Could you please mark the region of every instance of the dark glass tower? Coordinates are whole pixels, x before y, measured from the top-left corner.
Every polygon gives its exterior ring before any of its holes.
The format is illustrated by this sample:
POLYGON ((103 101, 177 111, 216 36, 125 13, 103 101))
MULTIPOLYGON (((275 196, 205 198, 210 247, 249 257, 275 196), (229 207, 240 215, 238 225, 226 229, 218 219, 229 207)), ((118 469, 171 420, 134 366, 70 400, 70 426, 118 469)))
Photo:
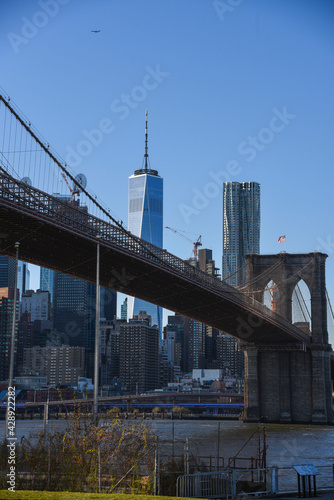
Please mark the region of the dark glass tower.
POLYGON ((30 289, 30 271, 27 263, 20 261, 18 261, 18 282, 17 287, 20 291, 20 296, 28 290, 30 289))
POLYGON ((87 338, 88 292, 88 283, 84 281, 74 277, 59 273, 54 273, 54 327, 61 335, 62 343, 72 346, 86 347, 87 338))
POLYGON ((14 287, 15 281, 15 259, 0 255, 0 288, 3 287, 14 287))
MULTIPOLYGON (((10 349, 12 325, 14 302, 14 287, 0 287, 0 380, 4 380, 8 379, 9 373, 10 353, 10 349)), ((17 357, 16 354, 14 356, 14 375, 17 374, 17 357)), ((15 352, 17 349, 17 325, 16 323, 15 334, 15 352)), ((19 307, 19 302, 17 299, 16 304, 16 317, 18 317, 19 307)))

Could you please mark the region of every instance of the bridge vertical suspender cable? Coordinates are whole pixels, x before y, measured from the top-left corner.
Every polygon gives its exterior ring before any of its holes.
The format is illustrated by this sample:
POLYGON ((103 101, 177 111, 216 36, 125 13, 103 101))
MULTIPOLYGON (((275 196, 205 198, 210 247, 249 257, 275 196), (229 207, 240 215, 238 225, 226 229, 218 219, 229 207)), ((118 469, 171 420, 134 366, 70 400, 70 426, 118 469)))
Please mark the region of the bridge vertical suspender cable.
MULTIPOLYGON (((3 121, 0 113, 0 128, 2 123, 4 128, 3 135, 3 147, 0 153, 0 163, 6 171, 10 170, 14 178, 20 179, 20 176, 16 169, 19 166, 14 164, 15 154, 10 162, 10 157, 14 151, 29 157, 29 170, 28 174, 32 176, 32 168, 34 171, 34 179, 38 177, 39 185, 42 165, 42 153, 48 157, 55 169, 52 179, 52 189, 49 185, 50 194, 57 196, 54 192, 54 183, 56 183, 56 188, 63 185, 60 173, 64 174, 72 183, 80 189, 85 195, 92 205, 95 217, 111 221, 119 229, 141 247, 150 252, 150 245, 144 240, 137 237, 127 230, 111 213, 110 209, 103 206, 96 195, 81 185, 76 178, 75 174, 70 172, 66 163, 59 159, 48 143, 39 137, 39 133, 33 130, 31 124, 26 118, 21 116, 22 112, 15 108, 9 97, 5 98, 0 87, 0 111, 1 113, 1 104, 5 111, 3 121), (15 117, 16 123, 21 125, 21 133, 23 129, 30 139, 30 145, 29 149, 22 151, 16 144, 12 136, 12 122, 15 117), (10 114, 10 130, 4 126, 8 121, 8 111, 10 114), (8 143, 7 151, 5 150, 6 142, 8 143), (37 170, 37 163, 40 165, 37 170)), ((23 180, 29 184, 31 184, 28 176, 27 181, 23 180)), ((20 140, 21 148, 24 140, 20 140)), ((157 257, 153 251, 151 256, 157 257)), ((44 166, 48 163, 45 159, 44 166)), ((66 198, 62 194, 61 199, 66 198)), ((29 142, 27 138, 25 143, 29 142)), ((34 186, 40 188, 40 186, 34 186)))
MULTIPOLYGON (((50 149, 49 144, 44 143, 32 129, 30 122, 28 121, 29 125, 24 121, 16 110, 10 105, 8 100, 5 99, 0 92, 0 100, 11 113, 11 121, 13 115, 21 125, 30 135, 39 146, 44 153, 50 157, 57 166, 78 188, 82 190, 92 203, 109 219, 115 224, 123 230, 125 229, 119 221, 114 218, 107 209, 102 206, 97 200, 97 197, 89 193, 86 189, 81 186, 74 176, 69 171, 66 164, 62 164, 61 162, 50 149)), ((9 137, 9 146, 12 146, 11 141, 11 128, 10 126, 9 137)), ((4 143, 3 148, 2 155, 4 155, 4 143)), ((36 167, 36 161, 35 163, 35 169, 36 167)))

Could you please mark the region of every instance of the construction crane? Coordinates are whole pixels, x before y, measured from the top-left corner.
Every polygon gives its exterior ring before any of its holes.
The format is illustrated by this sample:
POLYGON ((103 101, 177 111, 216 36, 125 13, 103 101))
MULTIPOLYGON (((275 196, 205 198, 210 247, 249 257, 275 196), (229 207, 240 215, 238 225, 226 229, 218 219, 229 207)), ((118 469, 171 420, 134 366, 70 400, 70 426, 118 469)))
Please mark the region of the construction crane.
POLYGON ((72 196, 71 203, 74 204, 75 198, 75 194, 79 194, 80 192, 80 190, 77 185, 74 185, 74 186, 72 189, 64 173, 62 171, 61 174, 63 177, 70 191, 72 196))
POLYGON ((199 236, 195 242, 194 242, 189 238, 185 236, 175 229, 171 228, 172 227, 165 226, 165 227, 186 240, 194 245, 193 250, 193 252, 192 252, 196 260, 197 260, 198 252, 197 250, 199 246, 202 246, 201 237, 201 235, 199 236))

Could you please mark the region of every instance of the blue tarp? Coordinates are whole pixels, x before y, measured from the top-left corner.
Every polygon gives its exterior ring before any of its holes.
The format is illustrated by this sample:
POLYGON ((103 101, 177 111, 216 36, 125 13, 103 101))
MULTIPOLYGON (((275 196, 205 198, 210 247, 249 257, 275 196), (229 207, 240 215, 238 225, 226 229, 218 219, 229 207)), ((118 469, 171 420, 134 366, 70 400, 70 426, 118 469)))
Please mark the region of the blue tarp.
MULTIPOLYGON (((0 402, 4 403, 5 401, 6 403, 7 397, 7 390, 2 390, 0 393, 0 402)), ((16 397, 20 394, 21 390, 16 390, 15 393, 15 397, 16 397)))

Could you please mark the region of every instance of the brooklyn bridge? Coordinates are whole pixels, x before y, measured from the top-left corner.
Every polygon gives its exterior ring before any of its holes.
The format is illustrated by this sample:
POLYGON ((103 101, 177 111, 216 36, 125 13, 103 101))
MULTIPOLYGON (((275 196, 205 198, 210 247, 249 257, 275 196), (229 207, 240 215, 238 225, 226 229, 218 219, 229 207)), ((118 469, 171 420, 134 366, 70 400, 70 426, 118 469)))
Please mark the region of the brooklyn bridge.
POLYGON ((320 252, 302 254, 252 255, 247 256, 247 286, 241 289, 235 288, 218 278, 207 275, 176 256, 131 234, 81 181, 39 135, 6 96, 0 95, 1 152, 0 157, 0 254, 15 258, 15 243, 19 242, 21 260, 93 282, 96 278, 97 243, 100 248, 100 285, 145 300, 194 319, 225 332, 240 340, 245 356, 245 419, 249 421, 298 422, 321 424, 333 423, 332 393, 333 353, 328 339, 325 265, 327 255, 320 252), (311 304, 310 329, 292 323, 292 293, 300 280, 305 282, 310 292, 311 304), (274 281, 277 294, 277 313, 264 304, 265 291, 269 281, 274 281), (71 200, 66 200, 59 192, 73 185, 71 200))

